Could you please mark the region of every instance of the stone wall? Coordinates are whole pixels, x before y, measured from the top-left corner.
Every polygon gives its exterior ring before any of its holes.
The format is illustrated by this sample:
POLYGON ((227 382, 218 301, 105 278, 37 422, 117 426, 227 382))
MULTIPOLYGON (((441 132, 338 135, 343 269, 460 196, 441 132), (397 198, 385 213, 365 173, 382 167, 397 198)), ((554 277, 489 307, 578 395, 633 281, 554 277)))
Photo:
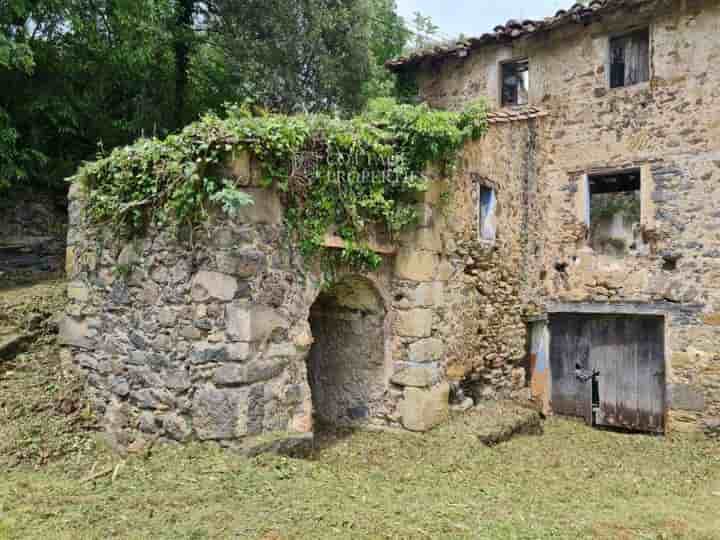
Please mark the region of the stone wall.
MULTIPOLYGON (((75 366, 87 375, 89 392, 111 438, 118 448, 139 447, 156 440, 216 440, 232 446, 270 432, 311 433, 314 417, 340 425, 358 422, 426 431, 447 418, 451 381, 476 381, 484 397, 505 396, 522 391, 525 384, 521 363, 525 339, 517 271, 524 215, 519 206, 522 181, 497 186, 502 230, 495 245, 479 245, 477 227, 477 181, 463 173, 450 182, 434 171, 429 191, 416 194, 420 222, 389 245, 377 246, 385 261, 378 271, 363 276, 342 271, 329 290, 318 265, 303 262, 283 221, 284 209, 275 191, 259 187, 248 160, 238 160, 231 168, 255 201, 232 220, 217 215, 190 236, 157 229, 133 242, 121 242, 112 231, 95 228, 84 220, 84 189, 76 184, 71 188, 68 258, 70 300, 60 338, 70 349, 75 366), (506 324, 511 331, 501 335, 500 327, 506 324)), ((508 141, 495 137, 482 144, 501 145, 508 141)), ((520 147, 526 144, 526 135, 512 140, 520 147)), ((328 236, 328 246, 338 241, 328 236)))
POLYGON ((717 1, 696 0, 688 2, 636 2, 631 10, 620 10, 588 25, 571 24, 527 38, 474 50, 466 57, 425 64, 418 73, 422 97, 435 106, 455 108, 483 95, 497 106, 499 60, 528 57, 530 65, 530 103, 550 113, 533 127, 522 121, 494 124, 489 139, 511 130, 521 139, 529 128, 536 131, 530 153, 497 148, 482 154, 486 164, 472 165, 484 176, 502 175, 509 160, 517 170, 530 159, 536 168, 527 184, 527 243, 521 274, 525 276, 521 303, 545 306, 561 302, 608 304, 626 302, 647 304, 665 313, 667 322, 667 362, 670 429, 717 428, 720 424, 720 218, 715 201, 720 200, 720 76, 714 66, 720 55, 720 7, 717 1), (583 215, 586 175, 597 172, 631 167, 642 170, 642 230, 647 249, 620 257, 596 253, 589 245, 583 215), (651 30, 651 81, 624 88, 608 89, 607 61, 609 36, 646 24, 651 30))
POLYGON ((66 201, 64 196, 52 193, 21 191, 13 191, 0 196, 0 282, 34 276, 58 274, 64 270, 65 239, 67 232, 67 222, 66 201))

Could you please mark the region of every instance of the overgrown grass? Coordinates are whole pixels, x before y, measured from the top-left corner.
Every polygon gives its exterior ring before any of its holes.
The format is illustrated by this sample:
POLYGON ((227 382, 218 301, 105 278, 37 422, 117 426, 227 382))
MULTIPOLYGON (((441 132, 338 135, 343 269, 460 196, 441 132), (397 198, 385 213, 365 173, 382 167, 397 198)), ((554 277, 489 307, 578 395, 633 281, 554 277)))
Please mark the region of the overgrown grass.
MULTIPOLYGON (((84 404, 78 381, 63 373, 58 351, 50 334, 45 336, 28 352, 0 366, 0 539, 175 539, 244 538, 270 540, 349 538, 386 539, 415 538, 482 539, 720 539, 720 445, 691 437, 662 438, 593 430, 574 422, 556 419, 546 422, 543 436, 519 437, 491 449, 479 442, 519 422, 526 412, 506 404, 486 405, 429 434, 359 432, 321 446, 311 460, 299 460, 270 456, 247 459, 211 445, 153 448, 150 454, 121 460, 101 445, 92 432, 93 422, 84 404), (111 471, 89 482, 90 475, 111 471)), ((5 319, 22 328, 64 302, 63 283, 48 283, 29 288, 4 291, 0 303, 5 319)))
POLYGON ((16 470, 5 474, 0 487, 0 538, 242 538, 265 539, 381 538, 576 539, 580 538, 697 539, 720 538, 720 448, 708 442, 686 438, 667 439, 592 430, 572 421, 550 420, 542 437, 521 437, 491 449, 477 442, 479 415, 469 414, 428 435, 358 432, 323 449, 314 461, 266 456, 249 460, 212 446, 169 447, 157 448, 151 456, 130 458, 122 465, 114 481, 109 475, 92 482, 82 482, 93 463, 59 463, 41 471, 16 470))

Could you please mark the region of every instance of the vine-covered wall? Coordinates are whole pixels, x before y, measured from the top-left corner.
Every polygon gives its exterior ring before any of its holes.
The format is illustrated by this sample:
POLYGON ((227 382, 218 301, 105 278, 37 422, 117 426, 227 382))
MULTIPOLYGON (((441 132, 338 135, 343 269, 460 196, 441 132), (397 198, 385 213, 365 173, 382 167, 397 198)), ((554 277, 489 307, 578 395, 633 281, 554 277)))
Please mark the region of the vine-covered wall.
MULTIPOLYGON (((321 261, 307 262, 300 247, 292 241, 281 192, 265 186, 252 161, 240 155, 227 169, 255 202, 230 217, 219 211, 210 215, 191 240, 176 237, 171 227, 152 226, 141 238, 122 239, 109 228, 96 225, 87 209, 87 189, 78 181, 71 191, 71 300, 60 337, 71 350, 74 364, 88 376, 88 387, 110 437, 120 449, 160 440, 220 440, 235 445, 267 433, 305 433, 313 430, 312 397, 307 365, 314 340, 310 322, 313 310, 323 309, 319 296, 334 298, 349 321, 346 327, 378 328, 360 321, 383 314, 382 333, 368 333, 367 339, 381 339, 379 346, 360 347, 356 350, 384 351, 380 366, 375 352, 366 359, 356 354, 354 373, 373 373, 373 400, 358 421, 426 431, 444 420, 448 413, 450 381, 462 380, 475 371, 496 396, 522 390, 525 378, 515 372, 521 356, 519 345, 488 359, 488 342, 462 339, 486 322, 522 311, 514 295, 506 291, 506 269, 484 279, 486 302, 478 302, 478 280, 469 273, 465 247, 477 238, 474 183, 459 181, 448 198, 449 180, 430 174, 427 191, 416 192, 413 204, 421 217, 417 224, 390 243, 375 246, 382 263, 373 272, 339 264, 329 285, 321 261), (493 315, 486 313, 494 289, 506 299, 493 315), (479 361, 449 363, 451 359, 479 359, 479 361), (361 364, 372 362, 372 372, 361 364)), ((510 226, 518 217, 513 185, 500 192, 503 230, 497 247, 486 246, 490 267, 518 244, 510 226)), ((525 341, 519 326, 514 341, 525 341)))

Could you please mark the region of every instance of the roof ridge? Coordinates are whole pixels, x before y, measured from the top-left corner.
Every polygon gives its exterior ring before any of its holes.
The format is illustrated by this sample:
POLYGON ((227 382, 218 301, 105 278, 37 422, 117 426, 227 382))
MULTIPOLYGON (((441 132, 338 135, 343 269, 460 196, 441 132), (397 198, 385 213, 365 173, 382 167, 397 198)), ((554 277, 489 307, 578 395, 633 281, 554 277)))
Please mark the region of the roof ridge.
POLYGON ((471 49, 494 42, 506 42, 544 30, 550 30, 569 23, 586 23, 593 17, 604 12, 638 3, 645 2, 653 0, 591 0, 587 6, 577 2, 567 9, 559 9, 555 15, 535 20, 529 19, 521 20, 511 19, 504 24, 496 26, 492 32, 482 34, 478 37, 465 38, 448 45, 438 45, 387 61, 385 65, 389 70, 399 70, 407 66, 416 65, 427 59, 454 56, 465 57, 471 49))

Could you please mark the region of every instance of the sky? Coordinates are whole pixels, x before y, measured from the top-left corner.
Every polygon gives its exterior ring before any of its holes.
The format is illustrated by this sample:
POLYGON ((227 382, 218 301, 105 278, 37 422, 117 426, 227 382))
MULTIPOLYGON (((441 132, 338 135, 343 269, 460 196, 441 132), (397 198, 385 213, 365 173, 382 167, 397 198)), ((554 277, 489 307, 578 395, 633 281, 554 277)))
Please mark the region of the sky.
POLYGON ((418 11, 432 18, 434 23, 439 27, 444 37, 454 37, 462 33, 471 37, 475 37, 492 30, 493 27, 506 22, 510 19, 537 19, 554 14, 558 10, 562 8, 566 9, 573 4, 575 0, 415 0, 396 0, 399 13, 406 18, 410 18, 414 12, 418 11))

